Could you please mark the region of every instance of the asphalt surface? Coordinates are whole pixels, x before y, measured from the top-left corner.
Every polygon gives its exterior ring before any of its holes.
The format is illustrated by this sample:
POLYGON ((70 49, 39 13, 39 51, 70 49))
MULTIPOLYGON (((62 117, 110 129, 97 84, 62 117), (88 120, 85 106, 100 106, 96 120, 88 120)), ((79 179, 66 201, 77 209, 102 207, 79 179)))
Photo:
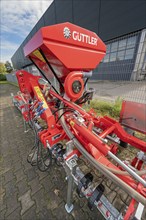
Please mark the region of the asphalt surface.
POLYGON ((146 105, 146 81, 135 81, 137 82, 129 81, 96 81, 92 80, 88 82, 88 88, 94 88, 95 90, 94 98, 112 101, 114 101, 118 98, 124 99, 124 100, 136 102, 141 103, 145 103, 146 105))

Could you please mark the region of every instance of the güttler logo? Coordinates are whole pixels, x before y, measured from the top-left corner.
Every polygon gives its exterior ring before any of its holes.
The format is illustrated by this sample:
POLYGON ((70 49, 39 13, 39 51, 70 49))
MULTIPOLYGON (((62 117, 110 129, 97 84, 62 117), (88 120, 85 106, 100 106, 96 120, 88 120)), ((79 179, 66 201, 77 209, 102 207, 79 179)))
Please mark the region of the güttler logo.
POLYGON ((65 27, 63 31, 64 37, 68 39, 71 37, 71 32, 69 28, 67 27, 65 27))
POLYGON ((98 38, 97 38, 93 36, 92 36, 82 33, 76 31, 72 31, 72 34, 69 28, 67 27, 66 26, 63 30, 64 37, 67 39, 71 38, 72 35, 72 39, 75 41, 81 42, 83 43, 97 46, 97 44, 98 38))

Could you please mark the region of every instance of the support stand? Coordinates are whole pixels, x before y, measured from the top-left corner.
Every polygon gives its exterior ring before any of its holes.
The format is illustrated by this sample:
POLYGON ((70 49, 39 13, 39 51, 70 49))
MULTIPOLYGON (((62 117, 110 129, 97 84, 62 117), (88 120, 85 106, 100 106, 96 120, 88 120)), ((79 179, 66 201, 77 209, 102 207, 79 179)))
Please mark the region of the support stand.
POLYGON ((73 175, 75 174, 76 170, 77 164, 75 159, 70 159, 70 160, 66 162, 66 164, 68 168, 68 174, 69 172, 68 176, 67 180, 68 180, 67 197, 67 202, 65 206, 65 208, 68 214, 69 213, 73 210, 74 207, 72 203, 73 191, 74 184, 74 180, 73 175))
POLYGON ((27 128, 27 124, 25 120, 24 121, 24 133, 26 133, 30 130, 28 129, 27 128))

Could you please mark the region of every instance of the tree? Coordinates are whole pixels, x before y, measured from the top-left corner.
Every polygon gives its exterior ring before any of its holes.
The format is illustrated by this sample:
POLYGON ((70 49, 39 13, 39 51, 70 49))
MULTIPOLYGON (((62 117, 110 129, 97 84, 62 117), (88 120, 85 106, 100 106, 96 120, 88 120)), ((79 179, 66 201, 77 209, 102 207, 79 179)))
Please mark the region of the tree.
POLYGON ((11 73, 13 69, 13 67, 12 67, 10 62, 8 61, 7 60, 5 64, 6 72, 11 73))
POLYGON ((0 62, 0 74, 6 73, 6 68, 4 63, 0 62))

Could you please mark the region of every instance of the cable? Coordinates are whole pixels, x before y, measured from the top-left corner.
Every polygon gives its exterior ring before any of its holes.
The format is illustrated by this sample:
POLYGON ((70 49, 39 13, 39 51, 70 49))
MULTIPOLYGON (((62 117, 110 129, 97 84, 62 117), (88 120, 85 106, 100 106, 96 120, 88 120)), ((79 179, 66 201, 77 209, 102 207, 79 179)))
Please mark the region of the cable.
POLYGON ((59 93, 56 89, 48 79, 43 72, 35 63, 30 56, 29 58, 32 62, 42 75, 47 81, 58 95, 59 95, 59 93))
POLYGON ((36 165, 36 164, 33 160, 37 149, 38 135, 38 134, 35 128, 33 121, 30 120, 32 125, 32 129, 34 134, 34 145, 30 151, 30 152, 27 157, 28 164, 29 163, 31 163, 32 166, 36 165), (32 156, 31 153, 33 150, 35 151, 32 153, 32 156), (31 155, 31 156, 30 160, 29 157, 31 155), (34 150, 35 149, 36 147, 36 150, 34 150))
POLYGON ((90 78, 86 78, 84 85, 84 89, 86 85, 89 79, 90 78))
POLYGON ((60 108, 54 111, 53 114, 53 115, 57 113, 55 112, 57 112, 62 109, 74 110, 72 108, 68 107, 63 107, 61 108, 60 108))
POLYGON ((90 93, 86 91, 82 94, 84 95, 77 100, 76 101, 75 103, 79 105, 80 104, 86 103, 90 98, 91 97, 91 93, 90 93))
POLYGON ((39 51, 46 62, 53 74, 59 83, 63 91, 64 91, 64 87, 57 75, 50 63, 48 61, 42 50, 39 48, 39 51))
POLYGON ((37 157, 37 165, 38 169, 42 172, 44 172, 48 170, 52 163, 52 158, 51 153, 48 148, 44 149, 46 148, 43 149, 47 151, 47 153, 45 153, 45 157, 43 157, 42 150, 42 146, 40 146, 40 142, 42 144, 39 140, 37 146, 38 146, 37 157), (46 160, 47 162, 49 158, 49 163, 47 166, 46 162, 46 160))
MULTIPOLYGON (((64 108, 60 108, 53 112, 53 115, 55 115, 55 120, 56 118, 56 114, 59 110, 64 109, 71 111, 74 109, 67 107, 62 107, 64 108)), ((57 122, 56 121, 56 123, 57 123, 57 122)))
POLYGON ((61 117, 66 113, 72 111, 70 112, 75 112, 75 110, 71 109, 73 110, 67 110, 62 113, 58 118, 58 120, 56 121, 56 125, 57 124, 61 117))

